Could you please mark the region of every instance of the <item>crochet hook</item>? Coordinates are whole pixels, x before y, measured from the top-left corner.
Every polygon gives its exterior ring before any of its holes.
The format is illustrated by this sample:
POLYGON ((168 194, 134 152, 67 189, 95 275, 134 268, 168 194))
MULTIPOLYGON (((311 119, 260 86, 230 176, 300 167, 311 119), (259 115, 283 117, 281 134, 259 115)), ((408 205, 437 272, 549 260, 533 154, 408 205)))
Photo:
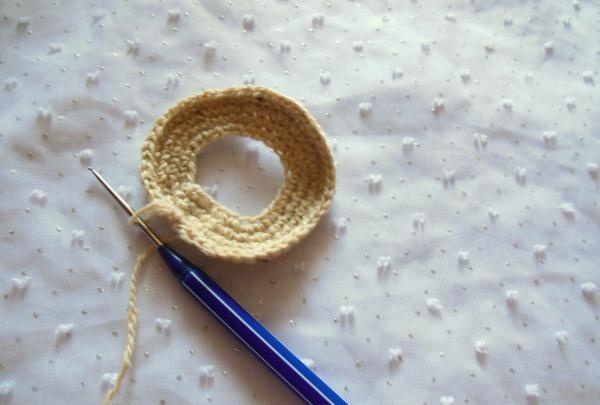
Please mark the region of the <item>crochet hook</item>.
MULTIPOLYGON (((207 309, 263 362, 267 367, 293 390, 307 405, 349 405, 307 366, 243 308, 199 267, 195 266, 169 246, 163 242, 143 220, 138 217, 136 223, 156 246, 159 253, 174 275, 187 291, 207 309)), ((90 167, 88 168, 125 211, 132 217, 135 212, 127 202, 115 191, 97 171, 90 167)))

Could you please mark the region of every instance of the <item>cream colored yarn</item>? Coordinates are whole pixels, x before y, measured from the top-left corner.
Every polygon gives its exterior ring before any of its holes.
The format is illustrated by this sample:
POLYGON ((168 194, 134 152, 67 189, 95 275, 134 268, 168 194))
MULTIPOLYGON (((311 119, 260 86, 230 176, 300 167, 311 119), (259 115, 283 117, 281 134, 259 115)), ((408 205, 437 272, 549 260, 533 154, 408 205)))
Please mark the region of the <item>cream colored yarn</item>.
POLYGON ((151 245, 142 253, 138 256, 131 277, 128 298, 128 308, 127 343, 123 355, 121 366, 115 380, 114 386, 110 388, 105 397, 102 405, 110 405, 114 397, 118 392, 122 383, 123 378, 132 365, 132 359, 135 346, 135 338, 138 319, 137 298, 137 281, 144 261, 153 253, 155 249, 154 245, 151 245))
MULTIPOLYGON (((321 129, 307 111, 293 100, 264 87, 247 86, 243 87, 207 91, 183 100, 170 109, 155 122, 142 148, 141 176, 151 201, 131 218, 130 222, 135 222, 140 215, 162 215, 168 218, 181 238, 197 247, 207 255, 241 263, 249 263, 272 258, 284 252, 310 232, 329 207, 335 189, 335 171, 332 157, 321 129), (247 136, 262 141, 277 153, 285 169, 284 182, 274 200, 256 217, 243 216, 220 205, 195 182, 196 169, 195 164, 196 155, 211 142, 230 134, 247 136)), ((102 405, 110 405, 119 390, 125 375, 132 365, 138 317, 137 300, 137 282, 144 261, 155 249, 151 246, 138 256, 131 278, 128 300, 127 342, 114 386, 107 393, 102 405)))
POLYGON ((247 86, 243 87, 206 91, 183 100, 170 109, 155 122, 142 148, 141 177, 151 202, 138 213, 148 215, 159 214, 167 217, 181 239, 197 247, 208 256, 241 263, 249 263, 272 258, 284 252, 309 233, 329 207, 335 189, 335 171, 332 157, 321 128, 305 109, 293 100, 264 87, 247 86), (197 154, 210 143, 231 134, 247 136, 262 141, 280 157, 285 173, 284 182, 273 201, 258 216, 243 216, 222 206, 195 182, 197 154))

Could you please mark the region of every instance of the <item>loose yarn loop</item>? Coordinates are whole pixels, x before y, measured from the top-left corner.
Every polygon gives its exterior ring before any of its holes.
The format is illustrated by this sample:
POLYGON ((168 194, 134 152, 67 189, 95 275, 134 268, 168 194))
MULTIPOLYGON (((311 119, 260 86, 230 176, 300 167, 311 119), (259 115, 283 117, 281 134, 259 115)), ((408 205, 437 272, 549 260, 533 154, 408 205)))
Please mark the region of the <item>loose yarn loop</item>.
MULTIPOLYGON (((142 216, 162 215, 168 218, 180 238, 194 245, 207 255, 241 263, 249 263, 272 258, 284 252, 307 235, 330 206, 335 186, 335 171, 332 157, 321 129, 307 111, 293 100, 263 87, 248 86, 220 91, 208 91, 184 100, 174 106, 155 122, 142 148, 141 176, 151 202, 136 212, 128 221, 133 224, 142 216), (245 135, 264 142, 278 154, 285 169, 284 183, 269 206, 255 217, 242 216, 220 205, 195 182, 195 156, 210 143, 228 134, 245 135)), ((154 246, 149 246, 137 259, 132 273, 128 298, 127 341, 120 368, 113 385, 106 394, 103 405, 110 405, 120 388, 125 375, 132 365, 138 319, 137 298, 138 277, 144 262, 154 252, 154 246)))
POLYGON ((161 201, 160 205, 146 211, 147 216, 156 214, 166 216, 181 239, 197 247, 206 255, 234 262, 245 263, 268 260, 286 251, 310 232, 330 206, 335 187, 335 170, 332 157, 321 129, 309 112, 293 100, 264 87, 246 86, 221 90, 210 90, 183 100, 171 108, 155 122, 142 148, 141 177, 151 202, 161 201), (217 202, 196 183, 196 155, 210 143, 226 135, 242 135, 261 141, 276 152, 284 167, 284 181, 275 198, 261 213, 255 216, 243 216, 224 207, 217 202))

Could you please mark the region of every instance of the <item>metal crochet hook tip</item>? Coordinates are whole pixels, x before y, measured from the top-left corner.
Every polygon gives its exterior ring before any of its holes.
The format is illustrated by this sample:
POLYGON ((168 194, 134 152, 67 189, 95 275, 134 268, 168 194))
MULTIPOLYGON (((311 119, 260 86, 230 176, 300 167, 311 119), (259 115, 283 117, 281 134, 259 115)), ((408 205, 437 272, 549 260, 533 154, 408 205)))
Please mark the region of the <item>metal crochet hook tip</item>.
MULTIPOLYGON (((135 213, 135 212, 131 206, 115 191, 99 173, 91 167, 88 167, 88 169, 98 180, 128 214, 131 218, 135 213)), ((136 224, 140 227, 150 240, 158 247, 164 245, 164 244, 158 236, 154 232, 139 216, 136 220, 136 224)))

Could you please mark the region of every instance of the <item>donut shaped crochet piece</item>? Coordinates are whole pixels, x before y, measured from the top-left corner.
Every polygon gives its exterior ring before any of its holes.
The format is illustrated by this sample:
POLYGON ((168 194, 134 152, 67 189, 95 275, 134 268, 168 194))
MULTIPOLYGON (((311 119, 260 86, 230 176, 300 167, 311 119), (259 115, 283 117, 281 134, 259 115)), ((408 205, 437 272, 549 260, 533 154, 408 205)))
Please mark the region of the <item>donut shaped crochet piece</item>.
POLYGON ((293 100, 264 87, 245 86, 220 90, 209 90, 180 101, 155 121, 142 147, 140 175, 151 202, 138 213, 156 214, 168 217, 175 231, 181 239, 195 246, 208 256, 240 263, 249 263, 271 259, 285 252, 309 233, 329 207, 335 190, 335 170, 332 156, 321 129, 309 112, 293 100), (257 216, 243 216, 222 206, 196 183, 196 155, 209 144, 224 136, 233 134, 246 136, 263 142, 278 155, 284 168, 284 181, 272 202, 257 216))

